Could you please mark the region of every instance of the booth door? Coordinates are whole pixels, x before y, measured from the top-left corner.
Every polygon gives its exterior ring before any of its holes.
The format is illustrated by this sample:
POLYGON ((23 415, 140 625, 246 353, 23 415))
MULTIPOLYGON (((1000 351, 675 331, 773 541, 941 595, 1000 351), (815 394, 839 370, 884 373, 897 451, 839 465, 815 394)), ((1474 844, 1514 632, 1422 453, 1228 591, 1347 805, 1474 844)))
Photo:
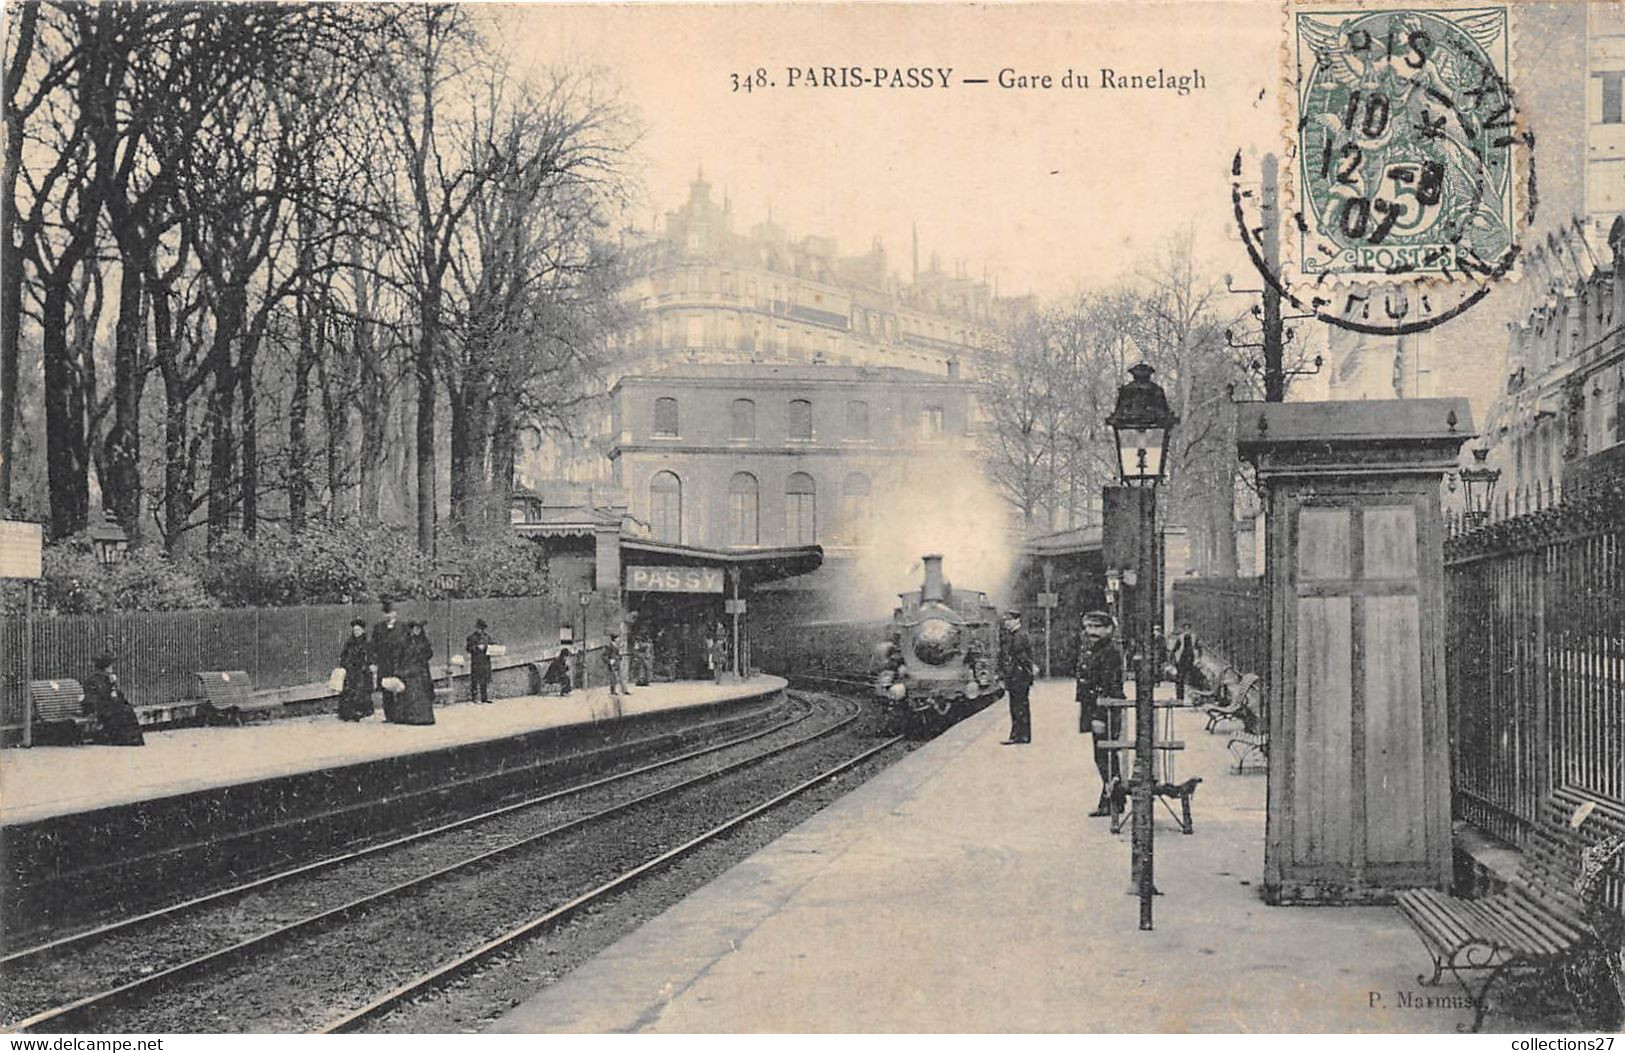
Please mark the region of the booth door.
POLYGON ((1428 854, 1426 752, 1423 675, 1432 676, 1432 663, 1423 661, 1424 611, 1418 569, 1418 523, 1425 510, 1418 498, 1398 494, 1344 499, 1307 498, 1295 503, 1287 599, 1286 680, 1290 687, 1290 790, 1292 859, 1298 866, 1326 870, 1325 878, 1381 879, 1381 870, 1426 865, 1428 854))

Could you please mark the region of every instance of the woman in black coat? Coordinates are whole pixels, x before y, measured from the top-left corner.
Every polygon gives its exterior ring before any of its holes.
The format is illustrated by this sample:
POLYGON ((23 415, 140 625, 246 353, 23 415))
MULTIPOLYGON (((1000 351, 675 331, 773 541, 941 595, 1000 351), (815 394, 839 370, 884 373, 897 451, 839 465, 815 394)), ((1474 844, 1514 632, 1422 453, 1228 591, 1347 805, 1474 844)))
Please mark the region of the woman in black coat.
POLYGON ((118 687, 118 677, 110 670, 115 657, 105 653, 94 658, 95 671, 91 673, 84 683, 84 708, 87 714, 95 716, 98 724, 97 743, 118 746, 144 746, 144 737, 134 710, 118 687))
POLYGON ((374 708, 371 695, 373 688, 372 665, 372 650, 367 637, 367 627, 364 619, 357 618, 351 621, 350 632, 343 643, 338 663, 345 673, 344 684, 339 698, 338 715, 341 720, 352 722, 371 717, 374 708))
POLYGON ((408 624, 407 632, 400 649, 397 674, 406 686, 396 702, 395 723, 415 725, 431 725, 435 723, 433 708, 434 693, 430 672, 432 647, 423 621, 413 621, 408 624))

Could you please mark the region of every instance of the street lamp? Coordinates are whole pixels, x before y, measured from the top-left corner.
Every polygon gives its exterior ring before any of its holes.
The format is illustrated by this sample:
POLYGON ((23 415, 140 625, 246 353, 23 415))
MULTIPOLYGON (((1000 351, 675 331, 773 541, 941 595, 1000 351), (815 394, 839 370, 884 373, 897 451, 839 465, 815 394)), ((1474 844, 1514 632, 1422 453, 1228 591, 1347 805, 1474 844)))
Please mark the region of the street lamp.
POLYGON ((583 590, 578 593, 578 600, 581 610, 581 632, 578 643, 577 656, 577 672, 578 686, 583 689, 587 687, 585 678, 588 624, 588 614, 593 595, 591 591, 583 590))
POLYGON ((446 630, 446 651, 445 658, 447 674, 447 690, 452 690, 452 645, 453 595, 459 586, 461 581, 460 574, 454 571, 443 571, 437 575, 437 584, 445 596, 447 605, 446 630))
POLYGON ((1164 390, 1151 379, 1155 369, 1143 362, 1130 369, 1132 380, 1120 388, 1113 413, 1105 419, 1115 435, 1122 484, 1139 491, 1137 569, 1124 574, 1124 583, 1135 590, 1134 618, 1139 651, 1136 676, 1132 838, 1134 883, 1140 900, 1140 930, 1152 930, 1154 822, 1151 810, 1154 781, 1155 711, 1153 698, 1159 660, 1153 653, 1155 614, 1159 599, 1158 561, 1155 551, 1155 487, 1164 478, 1169 437, 1178 420, 1170 410, 1164 390))
POLYGON ((128 535, 113 517, 103 509, 101 521, 91 526, 88 531, 97 562, 103 566, 111 566, 120 561, 128 550, 129 542, 128 535))
POLYGON ((1459 473, 1465 493, 1465 525, 1468 530, 1475 530, 1485 525, 1489 517, 1494 490, 1501 473, 1499 469, 1488 466, 1487 459, 1489 452, 1488 446, 1475 448, 1471 451, 1474 459, 1473 465, 1460 469, 1459 473))

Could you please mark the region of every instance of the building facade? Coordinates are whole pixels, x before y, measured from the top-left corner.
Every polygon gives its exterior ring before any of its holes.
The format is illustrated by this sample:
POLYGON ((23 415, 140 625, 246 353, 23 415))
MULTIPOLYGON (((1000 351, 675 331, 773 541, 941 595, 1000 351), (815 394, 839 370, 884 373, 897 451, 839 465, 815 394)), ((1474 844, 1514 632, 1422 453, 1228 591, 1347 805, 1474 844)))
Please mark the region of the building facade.
MULTIPOLYGON (((933 255, 922 268, 916 241, 904 272, 877 240, 861 255, 841 255, 834 239, 816 236, 792 237, 769 218, 743 233, 736 231, 730 204, 713 199, 713 187, 701 175, 692 182, 688 200, 667 214, 654 237, 643 247, 638 273, 626 293, 637 309, 637 321, 622 333, 616 348, 617 377, 647 375, 678 365, 806 365, 887 368, 974 379, 1007 317, 1033 306, 1031 298, 999 299, 989 281, 971 278, 963 266, 948 272, 933 255)), ((610 484, 615 476, 610 452, 620 441, 611 423, 611 397, 603 404, 588 412, 577 437, 555 436, 524 460, 520 474, 530 482, 553 478, 610 484)))
POLYGON ((610 452, 614 477, 632 515, 655 541, 720 549, 819 545, 831 561, 849 558, 873 537, 876 509, 924 459, 961 457, 974 445, 976 384, 953 374, 934 375, 890 367, 748 364, 683 364, 648 374, 623 377, 612 390, 614 439, 610 452))
POLYGON ((1509 326, 1508 373, 1504 391, 1493 404, 1484 429, 1493 464, 1502 471, 1497 494, 1503 510, 1515 513, 1545 506, 1560 498, 1564 487, 1606 466, 1617 472, 1625 455, 1625 216, 1615 216, 1608 238, 1610 260, 1580 269, 1582 246, 1574 245, 1575 270, 1571 281, 1555 285, 1526 318, 1509 326))

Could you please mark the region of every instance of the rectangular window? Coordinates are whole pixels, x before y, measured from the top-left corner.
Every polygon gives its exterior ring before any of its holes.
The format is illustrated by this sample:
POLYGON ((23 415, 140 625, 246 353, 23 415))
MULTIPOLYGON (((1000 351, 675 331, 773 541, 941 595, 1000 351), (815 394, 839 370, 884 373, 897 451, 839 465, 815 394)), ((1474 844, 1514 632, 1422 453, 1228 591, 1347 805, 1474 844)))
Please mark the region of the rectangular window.
POLYGON ((731 407, 731 439, 747 440, 756 438, 755 403, 749 399, 735 399, 731 407))
POLYGON ((1601 75, 1602 99, 1601 124, 1616 124, 1625 123, 1625 115, 1622 115, 1622 97, 1625 93, 1625 72, 1606 72, 1601 75))
POLYGON ((866 441, 870 439, 870 430, 869 409, 868 402, 854 400, 847 403, 846 410, 845 437, 852 441, 866 441))
POLYGON ((689 348, 698 348, 703 346, 703 333, 704 321, 703 316, 696 315, 687 318, 685 346, 689 348))
POLYGON ((929 442, 935 442, 940 440, 944 430, 944 413, 941 406, 927 406, 922 409, 920 419, 920 428, 922 441, 929 442))

